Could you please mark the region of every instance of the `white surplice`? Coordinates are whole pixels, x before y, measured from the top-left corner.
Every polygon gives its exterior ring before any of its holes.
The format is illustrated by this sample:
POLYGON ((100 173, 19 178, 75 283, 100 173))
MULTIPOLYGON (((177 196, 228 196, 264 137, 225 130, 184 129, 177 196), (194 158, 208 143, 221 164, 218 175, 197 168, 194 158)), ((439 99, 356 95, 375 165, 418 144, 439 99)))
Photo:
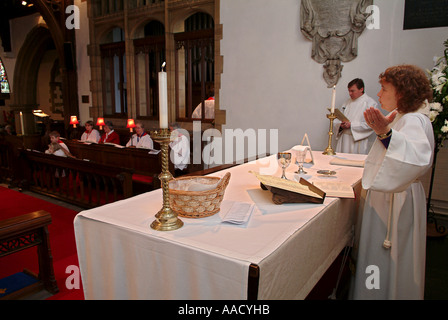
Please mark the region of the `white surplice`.
POLYGON ((92 129, 91 132, 89 132, 85 131, 82 135, 81 137, 81 141, 86 142, 91 142, 98 143, 99 139, 100 141, 101 136, 98 130, 94 129, 92 129))
POLYGON ((149 134, 148 134, 144 132, 141 137, 136 134, 133 134, 130 140, 127 142, 126 147, 134 146, 137 148, 153 149, 154 147, 153 141, 149 134))
POLYGON ((373 132, 366 122, 363 114, 365 110, 371 107, 377 107, 377 102, 366 94, 363 95, 354 100, 350 99, 343 104, 342 109, 345 116, 350 120, 351 126, 349 129, 345 129, 339 132, 341 122, 339 120, 335 120, 334 124, 336 133, 338 133, 336 137, 337 141, 336 150, 337 153, 345 153, 368 154, 369 150, 369 137, 373 132))
POLYGON ((172 132, 172 137, 175 136, 176 138, 169 143, 171 149, 170 158, 174 165, 175 169, 184 170, 188 165, 190 161, 190 146, 189 139, 185 135, 181 134, 177 134, 175 129, 174 134, 172 132))
POLYGON ((426 198, 424 189, 419 179, 431 166, 433 157, 434 143, 432 124, 426 115, 417 112, 402 115, 398 114, 392 125, 393 131, 388 149, 385 148, 380 140, 375 141, 365 163, 365 168, 362 181, 363 187, 367 192, 363 210, 354 288, 353 299, 424 299, 426 240, 426 198), (382 245, 387 236, 392 246, 388 250, 382 245), (379 288, 374 287, 375 282, 379 283, 379 288))

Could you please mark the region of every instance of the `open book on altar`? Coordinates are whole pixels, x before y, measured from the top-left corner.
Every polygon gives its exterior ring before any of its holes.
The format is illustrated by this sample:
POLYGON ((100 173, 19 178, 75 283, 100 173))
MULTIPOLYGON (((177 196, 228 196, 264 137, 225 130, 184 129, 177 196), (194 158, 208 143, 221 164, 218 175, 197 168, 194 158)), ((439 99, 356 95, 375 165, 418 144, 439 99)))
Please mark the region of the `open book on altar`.
POLYGON ((327 197, 348 198, 355 198, 355 194, 352 186, 346 183, 341 182, 337 181, 316 181, 312 183, 317 187, 325 192, 327 197))
POLYGON ((261 184, 262 189, 269 190, 273 195, 272 199, 275 204, 292 203, 323 203, 326 195, 324 191, 323 191, 306 180, 301 178, 299 182, 290 180, 288 180, 277 177, 266 175, 262 175, 253 171, 249 171, 257 177, 261 184))

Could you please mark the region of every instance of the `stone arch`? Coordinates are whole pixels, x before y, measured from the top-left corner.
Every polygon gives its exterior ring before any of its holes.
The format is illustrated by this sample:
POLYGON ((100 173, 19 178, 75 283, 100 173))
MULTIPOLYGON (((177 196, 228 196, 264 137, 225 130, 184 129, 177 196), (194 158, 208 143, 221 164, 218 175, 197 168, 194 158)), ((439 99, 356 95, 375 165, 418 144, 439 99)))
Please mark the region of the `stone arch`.
POLYGON ((195 14, 200 12, 205 13, 209 15, 215 20, 214 13, 212 9, 208 10, 208 8, 204 8, 203 10, 199 9, 192 9, 181 11, 177 13, 173 14, 173 15, 170 22, 171 22, 170 27, 171 32, 175 33, 184 31, 184 23, 186 19, 195 14))
POLYGON ((116 28, 120 28, 124 33, 125 31, 122 25, 118 24, 111 24, 100 30, 98 30, 97 37, 98 41, 97 42, 98 45, 109 43, 111 42, 106 38, 109 36, 110 32, 116 28))
POLYGON ((130 34, 131 39, 136 39, 143 38, 144 36, 144 27, 149 23, 152 21, 156 21, 161 23, 165 28, 166 31, 166 27, 163 20, 162 20, 157 17, 151 16, 147 16, 135 23, 132 27, 129 34, 130 34))
POLYGON ((36 86, 40 63, 49 46, 54 46, 54 42, 50 32, 46 25, 38 25, 31 30, 27 36, 17 56, 17 60, 14 71, 13 90, 14 103, 16 108, 20 108, 30 111, 37 105, 36 86))

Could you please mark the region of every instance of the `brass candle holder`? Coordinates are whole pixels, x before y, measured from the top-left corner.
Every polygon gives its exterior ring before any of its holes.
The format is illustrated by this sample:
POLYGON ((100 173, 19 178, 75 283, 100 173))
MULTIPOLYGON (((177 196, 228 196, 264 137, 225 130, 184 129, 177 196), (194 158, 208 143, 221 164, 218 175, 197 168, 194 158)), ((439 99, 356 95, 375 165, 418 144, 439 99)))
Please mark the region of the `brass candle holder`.
POLYGON ((163 194, 163 207, 155 216, 156 220, 151 223, 151 228, 158 231, 170 231, 179 229, 183 226, 183 222, 177 217, 177 213, 172 210, 170 206, 169 189, 169 182, 173 177, 169 170, 169 157, 170 129, 161 129, 160 132, 155 132, 151 135, 155 141, 159 142, 161 146, 162 166, 162 170, 159 176, 161 182, 163 194))
POLYGON ((329 136, 328 142, 328 146, 327 147, 323 153, 325 155, 336 155, 336 152, 333 150, 332 145, 333 127, 333 123, 336 118, 335 114, 333 113, 329 113, 331 114, 327 114, 327 117, 330 121, 330 126, 328 134, 329 136))

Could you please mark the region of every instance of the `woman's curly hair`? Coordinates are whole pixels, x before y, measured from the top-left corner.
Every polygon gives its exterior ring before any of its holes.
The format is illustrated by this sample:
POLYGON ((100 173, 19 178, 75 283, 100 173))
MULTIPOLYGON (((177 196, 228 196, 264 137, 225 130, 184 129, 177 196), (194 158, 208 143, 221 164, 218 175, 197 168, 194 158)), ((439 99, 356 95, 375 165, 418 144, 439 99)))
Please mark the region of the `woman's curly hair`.
POLYGON ((422 69, 413 65, 399 65, 387 69, 379 75, 380 83, 384 81, 392 84, 395 88, 397 95, 397 108, 399 112, 404 113, 415 112, 420 108, 425 100, 432 101, 432 91, 429 80, 422 69))

